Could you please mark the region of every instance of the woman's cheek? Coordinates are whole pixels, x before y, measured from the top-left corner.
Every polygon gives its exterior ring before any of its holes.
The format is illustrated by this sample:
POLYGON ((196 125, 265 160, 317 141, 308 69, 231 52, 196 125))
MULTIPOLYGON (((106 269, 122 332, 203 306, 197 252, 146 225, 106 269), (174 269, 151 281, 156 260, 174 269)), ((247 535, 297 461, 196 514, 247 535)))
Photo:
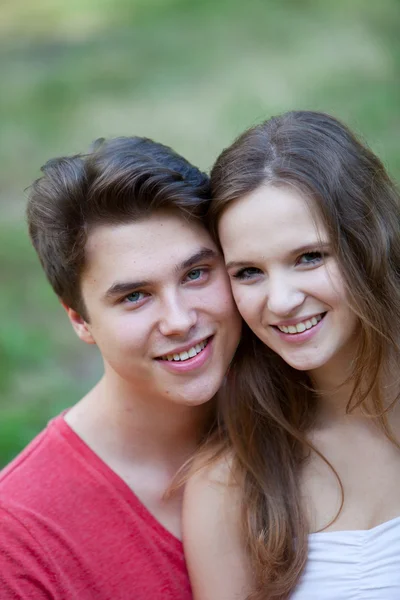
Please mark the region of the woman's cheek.
POLYGON ((240 290, 233 288, 233 295, 239 311, 244 319, 248 321, 252 321, 253 305, 251 297, 247 294, 245 290, 240 290))

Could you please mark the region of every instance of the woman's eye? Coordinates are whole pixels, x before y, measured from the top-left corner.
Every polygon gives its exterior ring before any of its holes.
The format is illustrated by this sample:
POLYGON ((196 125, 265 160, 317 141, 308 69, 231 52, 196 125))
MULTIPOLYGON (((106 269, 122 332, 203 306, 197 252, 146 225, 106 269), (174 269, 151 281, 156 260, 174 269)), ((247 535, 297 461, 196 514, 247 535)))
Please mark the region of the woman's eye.
POLYGON ((237 279, 241 280, 250 279, 260 274, 261 274, 261 270, 257 268, 253 267, 246 267, 248 268, 243 268, 233 275, 234 278, 237 279))
POLYGON ((323 253, 316 251, 312 251, 314 252, 309 252, 305 253, 299 258, 298 263, 298 264, 309 265, 313 265, 318 263, 322 261, 324 257, 323 253))
POLYGON ((137 303, 145 297, 145 294, 142 292, 137 291, 131 293, 125 297, 125 301, 132 304, 137 303))

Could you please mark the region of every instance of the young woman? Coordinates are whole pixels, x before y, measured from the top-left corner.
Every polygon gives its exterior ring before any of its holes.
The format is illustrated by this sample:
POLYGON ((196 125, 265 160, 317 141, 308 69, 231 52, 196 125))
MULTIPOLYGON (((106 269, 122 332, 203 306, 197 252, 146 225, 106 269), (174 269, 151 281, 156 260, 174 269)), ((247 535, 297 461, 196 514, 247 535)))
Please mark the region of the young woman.
POLYGON ((247 327, 227 379, 221 435, 187 485, 184 512, 185 547, 195 600, 226 600, 290 598, 296 600, 398 600, 400 596, 400 407, 397 403, 400 391, 400 197, 379 160, 343 125, 328 115, 312 112, 291 112, 248 130, 218 158, 212 172, 213 196, 209 213, 222 247, 235 299, 247 327))

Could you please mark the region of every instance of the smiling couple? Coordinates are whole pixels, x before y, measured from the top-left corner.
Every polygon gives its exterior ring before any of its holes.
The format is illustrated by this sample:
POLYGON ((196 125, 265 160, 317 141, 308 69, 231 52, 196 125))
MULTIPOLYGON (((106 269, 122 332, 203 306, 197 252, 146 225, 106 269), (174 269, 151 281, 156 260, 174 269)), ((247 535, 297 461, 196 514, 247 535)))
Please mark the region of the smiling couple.
POLYGON ((400 420, 397 407, 400 310, 400 200, 380 161, 337 120, 322 113, 299 111, 273 118, 247 131, 218 157, 210 178, 169 148, 145 138, 120 138, 98 142, 91 153, 50 160, 31 189, 27 213, 31 239, 47 276, 80 340, 98 347, 104 362, 103 378, 83 399, 53 421, 0 475, 0 587, 2 600, 190 600, 228 600, 291 598, 298 600, 396 599, 400 598, 400 420), (189 461, 185 484, 166 494, 178 470, 189 461))

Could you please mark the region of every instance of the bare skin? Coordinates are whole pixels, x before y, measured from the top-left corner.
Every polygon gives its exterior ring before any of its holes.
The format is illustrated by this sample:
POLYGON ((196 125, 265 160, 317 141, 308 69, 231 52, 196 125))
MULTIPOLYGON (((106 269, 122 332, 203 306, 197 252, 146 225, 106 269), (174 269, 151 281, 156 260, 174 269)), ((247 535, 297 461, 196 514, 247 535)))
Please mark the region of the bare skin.
POLYGON ((241 521, 240 504, 240 487, 232 482, 230 475, 229 458, 222 458, 219 462, 195 472, 185 487, 183 507, 183 540, 194 600, 244 600, 251 589, 252 580, 250 568, 242 542, 239 526, 241 521))

